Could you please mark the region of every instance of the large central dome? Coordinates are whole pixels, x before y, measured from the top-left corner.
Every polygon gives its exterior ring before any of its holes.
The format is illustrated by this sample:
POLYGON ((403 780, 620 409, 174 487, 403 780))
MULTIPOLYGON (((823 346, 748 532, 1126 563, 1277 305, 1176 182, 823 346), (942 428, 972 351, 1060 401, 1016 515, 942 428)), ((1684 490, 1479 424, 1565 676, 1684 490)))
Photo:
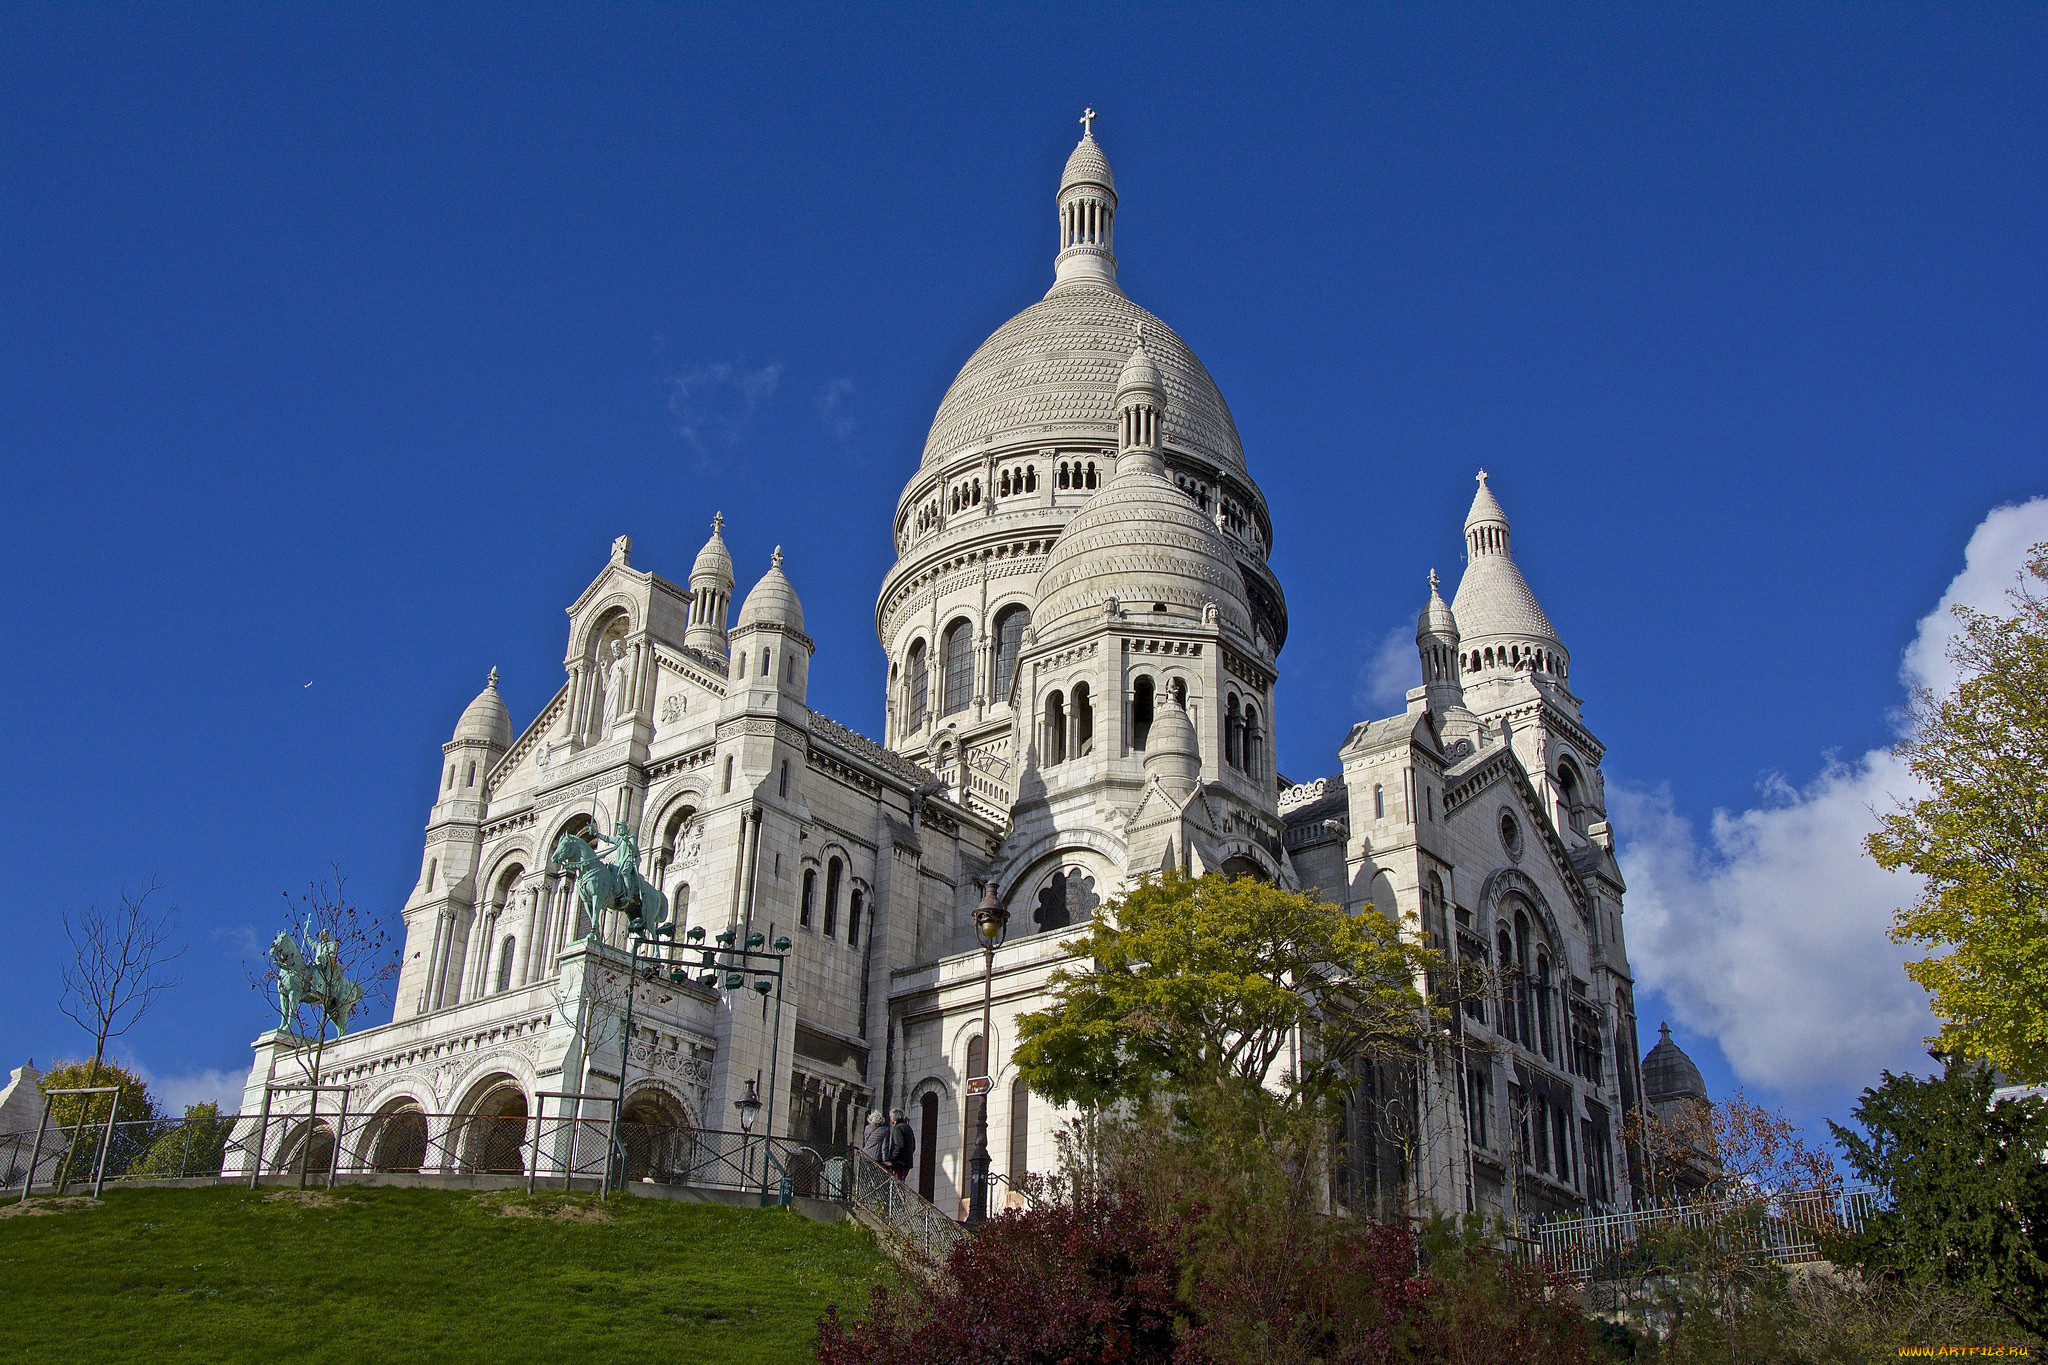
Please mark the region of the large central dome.
POLYGON ((1082 432, 1099 439, 1114 439, 1114 395, 1119 374, 1142 326, 1146 345, 1163 374, 1167 395, 1165 444, 1237 472, 1245 471, 1245 457, 1230 411, 1205 366, 1171 329, 1112 285, 1069 282, 1005 323, 968 360, 941 401, 920 462, 925 468, 983 444, 1007 445, 1065 432, 1082 432))

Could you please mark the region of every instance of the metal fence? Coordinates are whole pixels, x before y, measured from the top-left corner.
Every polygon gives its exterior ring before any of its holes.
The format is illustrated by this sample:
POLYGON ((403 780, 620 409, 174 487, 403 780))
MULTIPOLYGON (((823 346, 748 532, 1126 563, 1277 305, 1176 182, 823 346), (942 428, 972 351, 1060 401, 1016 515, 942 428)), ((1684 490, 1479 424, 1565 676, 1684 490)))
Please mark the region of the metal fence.
POLYGON ((255 1179, 297 1175, 311 1184, 394 1174, 454 1176, 495 1175, 523 1179, 530 1188, 600 1188, 628 1181, 759 1192, 772 1201, 788 1195, 851 1202, 857 1150, 848 1146, 742 1133, 622 1122, 615 1125, 609 1112, 525 1115, 433 1114, 410 1108, 388 1113, 271 1113, 107 1123, 103 1116, 45 1125, 39 1140, 36 1130, 0 1134, 0 1189, 17 1196, 75 1185, 183 1178, 255 1179))
POLYGON ((855 1150, 846 1168, 850 1177, 846 1201, 865 1211, 894 1238, 933 1269, 944 1266, 955 1243, 967 1234, 964 1228, 871 1159, 855 1150))
POLYGON ((1886 1197, 1880 1187, 1864 1185, 1764 1199, 1739 1199, 1650 1207, 1611 1215, 1550 1221, 1530 1229, 1540 1255, 1557 1272, 1576 1279, 1610 1279, 1654 1272, 1662 1265, 1705 1254, 1737 1256, 1760 1262, 1798 1263, 1821 1259, 1823 1237, 1856 1233, 1886 1197))

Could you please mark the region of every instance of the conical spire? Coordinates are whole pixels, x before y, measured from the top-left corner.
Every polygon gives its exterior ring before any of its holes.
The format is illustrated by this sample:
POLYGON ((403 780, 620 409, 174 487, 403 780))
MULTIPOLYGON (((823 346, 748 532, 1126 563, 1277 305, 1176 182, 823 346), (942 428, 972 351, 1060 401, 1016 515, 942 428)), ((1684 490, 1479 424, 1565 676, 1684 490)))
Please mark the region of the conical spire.
POLYGON ((485 689, 465 708, 454 731, 451 742, 470 740, 481 741, 499 750, 509 749, 513 740, 513 726, 509 712, 498 691, 498 672, 494 666, 490 672, 485 689))
POLYGON ((1568 658, 1552 626, 1511 556, 1508 519, 1481 471, 1477 491, 1464 526, 1469 560, 1452 606, 1468 660, 1475 656, 1481 661, 1474 671, 1503 670, 1562 674, 1568 658))
POLYGON ((1117 197, 1108 161, 1091 130, 1096 113, 1091 107, 1080 117, 1085 132, 1066 164, 1056 201, 1060 231, 1060 249, 1056 259, 1055 291, 1064 287, 1086 285, 1118 289, 1112 236, 1117 197))

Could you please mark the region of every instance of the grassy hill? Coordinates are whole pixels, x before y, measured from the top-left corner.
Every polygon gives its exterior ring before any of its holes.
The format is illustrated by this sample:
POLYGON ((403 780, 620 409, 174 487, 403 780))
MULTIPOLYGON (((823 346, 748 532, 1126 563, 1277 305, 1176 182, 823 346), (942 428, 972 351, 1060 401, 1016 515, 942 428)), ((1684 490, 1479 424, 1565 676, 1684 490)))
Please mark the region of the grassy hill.
POLYGON ((852 1225, 817 1225, 789 1212, 619 1197, 600 1206, 588 1197, 349 1187, 327 1193, 219 1188, 192 1190, 110 1190, 104 1200, 38 1216, 0 1206, 0 1360, 123 1362, 337 1360, 368 1362, 646 1362, 671 1359, 749 1363, 808 1361, 816 1320, 829 1303, 859 1311, 874 1281, 890 1274, 866 1233, 852 1225))

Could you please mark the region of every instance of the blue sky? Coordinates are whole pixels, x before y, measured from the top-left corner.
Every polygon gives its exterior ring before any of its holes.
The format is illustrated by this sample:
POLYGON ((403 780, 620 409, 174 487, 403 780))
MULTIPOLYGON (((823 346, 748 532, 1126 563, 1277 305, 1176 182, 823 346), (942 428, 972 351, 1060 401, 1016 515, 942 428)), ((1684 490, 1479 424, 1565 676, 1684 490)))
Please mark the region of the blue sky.
MULTIPOLYGON (((0 816, 40 856, 0 886, 0 1063, 80 1050, 55 1004, 60 912, 160 874, 191 938, 183 984, 125 1050, 171 1084, 241 1067, 264 1016, 240 965, 294 890, 339 860, 366 904, 394 910, 413 880, 442 740, 494 664, 522 724, 559 683, 565 608, 627 531, 638 563, 680 577, 719 508, 745 581, 782 542, 819 646, 813 703, 877 733, 883 664, 871 623, 893 506, 941 393, 975 344, 1050 282, 1055 180, 1088 103, 1119 180, 1122 282, 1202 355, 1230 403, 1270 505, 1292 619, 1276 728, 1281 766, 1298 779, 1329 773, 1344 730, 1398 688, 1385 641, 1411 629, 1430 567, 1454 581, 1474 469, 1491 470, 1525 571, 1566 641, 1644 876, 1645 1024, 1668 1012, 1718 1088, 1744 1080, 1806 1117, 1835 1113, 1919 1025, 1891 1009, 1888 1040, 1815 1068, 1740 1037, 1681 932, 1745 912, 1743 820, 1852 850, 1860 787, 1836 785, 1896 734, 1902 660, 1994 508, 2044 495, 2048 10, 2021 6, 1425 7, 682 8, 9 7, 0 11, 0 448, 13 514, 0 548, 0 700, 11 730, 0 816)), ((1836 906, 1839 951, 1882 959, 1883 887, 1836 906)), ((1827 969, 1751 937, 1777 975, 1735 984, 1769 1001, 1827 969)), ((1826 880, 1785 915, 1828 909, 1826 880)))

